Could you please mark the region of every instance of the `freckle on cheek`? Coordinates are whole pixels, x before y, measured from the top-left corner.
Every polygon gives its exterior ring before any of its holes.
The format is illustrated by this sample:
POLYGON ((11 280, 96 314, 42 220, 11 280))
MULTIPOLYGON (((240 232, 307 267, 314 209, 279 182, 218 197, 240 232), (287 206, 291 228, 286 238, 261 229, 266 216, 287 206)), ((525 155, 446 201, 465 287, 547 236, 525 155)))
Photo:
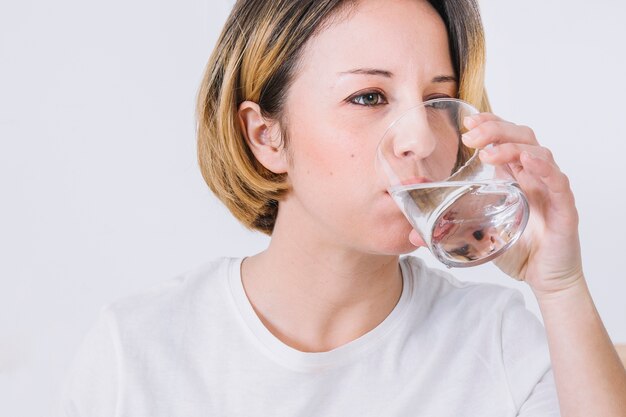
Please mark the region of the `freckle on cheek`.
POLYGON ((351 154, 350 157, 353 158, 356 156, 353 154, 351 154))

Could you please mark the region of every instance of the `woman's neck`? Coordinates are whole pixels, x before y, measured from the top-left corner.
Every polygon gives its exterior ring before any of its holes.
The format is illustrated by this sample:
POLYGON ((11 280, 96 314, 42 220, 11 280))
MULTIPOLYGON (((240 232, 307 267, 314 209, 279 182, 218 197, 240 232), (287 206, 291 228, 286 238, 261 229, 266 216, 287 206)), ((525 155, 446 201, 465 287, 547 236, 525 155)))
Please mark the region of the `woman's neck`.
POLYGON ((321 238, 320 234, 300 224, 296 227, 287 227, 286 222, 277 222, 268 249, 243 261, 241 274, 245 291, 257 314, 267 328, 284 343, 298 350, 309 352, 328 351, 354 340, 373 329, 387 317, 396 305, 402 292, 402 278, 397 256, 386 256, 363 253, 347 248, 342 248, 332 241, 321 238))

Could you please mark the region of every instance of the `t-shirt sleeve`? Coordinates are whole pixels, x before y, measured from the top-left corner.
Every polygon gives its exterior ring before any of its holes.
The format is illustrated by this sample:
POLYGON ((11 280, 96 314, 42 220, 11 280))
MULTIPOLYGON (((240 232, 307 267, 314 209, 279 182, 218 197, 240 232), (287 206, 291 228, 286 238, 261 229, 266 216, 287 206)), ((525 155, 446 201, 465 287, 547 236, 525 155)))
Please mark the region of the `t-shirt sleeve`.
POLYGON ((523 403, 518 415, 520 417, 560 417, 560 414, 553 374, 551 368, 541 379, 534 388, 527 400, 523 403))
POLYGON ((502 318, 502 353, 505 372, 509 389, 519 417, 560 417, 560 412, 551 365, 545 329, 537 317, 526 308, 522 294, 518 291, 514 291, 505 306, 502 318))
POLYGON ((117 392, 119 386, 118 357, 114 335, 114 324, 111 313, 105 305, 101 310, 95 323, 85 336, 80 345, 66 374, 62 384, 59 407, 61 416, 66 417, 115 417, 117 392))

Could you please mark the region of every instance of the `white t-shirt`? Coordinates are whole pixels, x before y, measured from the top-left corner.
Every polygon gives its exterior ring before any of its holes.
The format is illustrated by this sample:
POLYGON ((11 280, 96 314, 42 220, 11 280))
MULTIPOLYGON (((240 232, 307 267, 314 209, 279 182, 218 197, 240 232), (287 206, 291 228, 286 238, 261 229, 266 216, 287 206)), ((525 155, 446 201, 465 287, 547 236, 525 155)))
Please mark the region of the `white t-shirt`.
POLYGON ((240 275, 241 258, 224 258, 209 262, 140 294, 126 297, 104 306, 95 325, 87 334, 66 377, 61 402, 62 415, 74 417, 121 417, 294 416, 381 417, 402 416, 455 417, 560 416, 544 329, 539 321, 526 307, 519 291, 492 284, 460 282, 447 272, 428 268, 418 257, 401 258, 403 289, 399 301, 387 318, 375 328, 359 338, 328 352, 315 353, 298 351, 281 342, 262 324, 245 294, 240 275))

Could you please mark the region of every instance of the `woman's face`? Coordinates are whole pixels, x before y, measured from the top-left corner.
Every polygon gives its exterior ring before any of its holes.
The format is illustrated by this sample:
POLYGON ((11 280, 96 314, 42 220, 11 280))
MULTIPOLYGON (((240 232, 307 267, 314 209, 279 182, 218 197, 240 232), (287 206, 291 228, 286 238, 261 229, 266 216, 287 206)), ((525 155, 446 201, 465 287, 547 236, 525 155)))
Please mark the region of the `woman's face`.
MULTIPOLYGON (((416 249, 408 240, 411 226, 387 192, 385 179, 376 171, 374 162, 376 148, 387 126, 405 110, 431 98, 456 96, 458 88, 449 51, 447 32, 440 16, 425 0, 362 0, 351 14, 331 25, 309 41, 303 53, 301 63, 287 96, 284 119, 288 131, 291 160, 288 176, 293 188, 280 210, 298 210, 298 215, 319 233, 339 244, 364 252, 382 254, 402 254, 416 249)), ((456 149, 451 153, 449 143, 446 149, 435 142, 415 143, 414 155, 440 163, 448 170, 455 164, 456 149)))

